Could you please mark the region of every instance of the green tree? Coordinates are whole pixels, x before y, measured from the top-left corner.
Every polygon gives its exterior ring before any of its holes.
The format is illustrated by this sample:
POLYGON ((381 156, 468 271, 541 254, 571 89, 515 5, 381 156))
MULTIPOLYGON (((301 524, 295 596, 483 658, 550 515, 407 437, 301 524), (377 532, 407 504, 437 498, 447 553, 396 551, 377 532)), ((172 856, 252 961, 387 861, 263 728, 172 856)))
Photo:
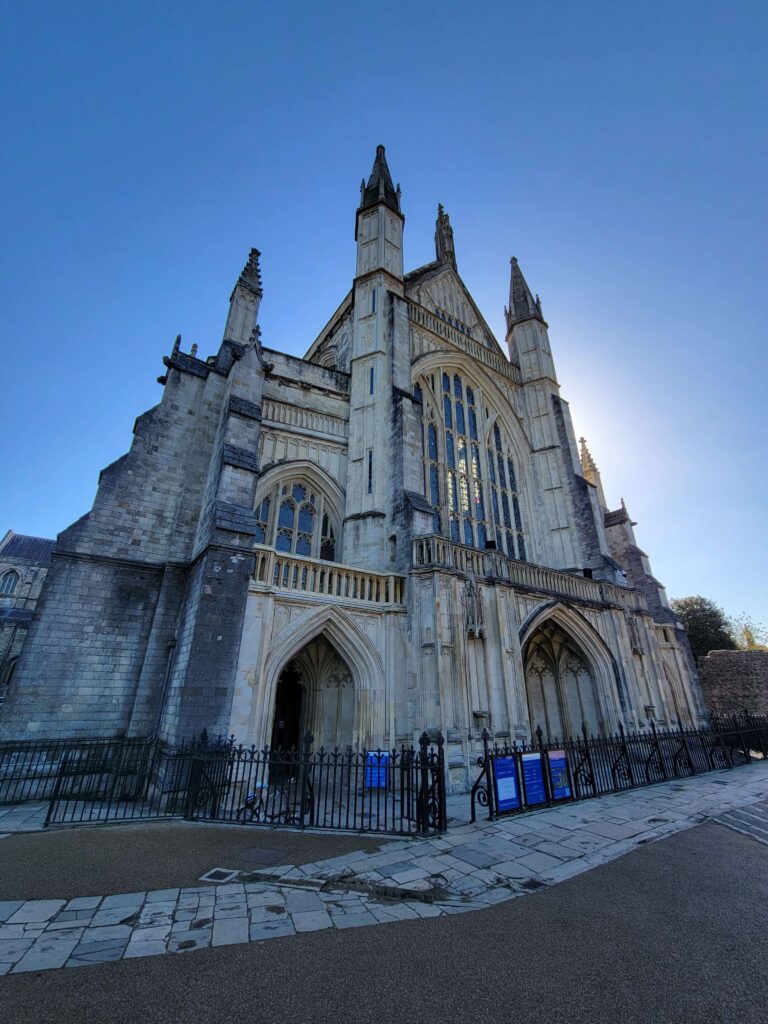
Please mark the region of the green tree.
POLYGON ((754 622, 750 616, 742 612, 739 616, 732 617, 729 621, 731 631, 736 640, 737 648, 745 650, 768 650, 768 629, 765 625, 754 622))
POLYGON ((732 626, 722 609, 714 602, 699 595, 671 600, 670 606, 685 626, 693 655, 696 660, 714 650, 736 650, 737 645, 732 626))

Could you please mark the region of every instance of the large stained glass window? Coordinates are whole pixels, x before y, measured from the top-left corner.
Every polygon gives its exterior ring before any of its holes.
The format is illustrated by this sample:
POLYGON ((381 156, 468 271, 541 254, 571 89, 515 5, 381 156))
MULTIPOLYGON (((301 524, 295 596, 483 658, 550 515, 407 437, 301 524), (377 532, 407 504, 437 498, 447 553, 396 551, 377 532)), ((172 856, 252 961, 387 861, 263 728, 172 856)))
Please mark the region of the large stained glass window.
POLYGON ((425 493, 433 509, 434 531, 448 536, 452 541, 483 549, 491 542, 509 557, 525 560, 526 552, 513 455, 498 419, 484 436, 482 425, 490 419, 488 408, 483 418, 479 392, 458 374, 444 371, 421 380, 415 388, 424 405, 424 443, 425 493))
POLYGON ((331 512, 327 507, 324 496, 306 480, 300 479, 281 482, 257 502, 255 542, 274 546, 278 551, 330 561, 335 560, 336 550, 335 532, 331 512))

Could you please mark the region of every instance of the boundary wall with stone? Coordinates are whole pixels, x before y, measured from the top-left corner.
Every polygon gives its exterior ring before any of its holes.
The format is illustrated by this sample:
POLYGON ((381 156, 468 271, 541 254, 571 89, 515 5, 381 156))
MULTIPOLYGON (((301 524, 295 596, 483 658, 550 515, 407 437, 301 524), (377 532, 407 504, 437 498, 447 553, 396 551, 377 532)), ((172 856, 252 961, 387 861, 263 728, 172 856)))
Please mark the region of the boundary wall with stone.
POLYGON ((715 714, 726 714, 741 713, 745 707, 755 714, 768 714, 768 651, 759 650, 728 651, 719 649, 699 659, 699 675, 707 707, 715 714))

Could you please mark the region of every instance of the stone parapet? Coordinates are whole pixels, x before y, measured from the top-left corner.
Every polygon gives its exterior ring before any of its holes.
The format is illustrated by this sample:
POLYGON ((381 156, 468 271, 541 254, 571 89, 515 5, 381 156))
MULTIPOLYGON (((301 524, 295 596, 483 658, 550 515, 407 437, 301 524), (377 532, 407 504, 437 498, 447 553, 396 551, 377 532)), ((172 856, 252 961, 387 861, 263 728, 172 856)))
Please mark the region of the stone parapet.
POLYGON ((451 542, 438 535, 415 538, 413 545, 413 568, 446 568, 465 574, 503 581, 525 590, 595 604, 610 604, 634 611, 647 611, 644 595, 634 589, 619 587, 603 581, 597 581, 566 572, 512 559, 497 551, 484 551, 451 542))

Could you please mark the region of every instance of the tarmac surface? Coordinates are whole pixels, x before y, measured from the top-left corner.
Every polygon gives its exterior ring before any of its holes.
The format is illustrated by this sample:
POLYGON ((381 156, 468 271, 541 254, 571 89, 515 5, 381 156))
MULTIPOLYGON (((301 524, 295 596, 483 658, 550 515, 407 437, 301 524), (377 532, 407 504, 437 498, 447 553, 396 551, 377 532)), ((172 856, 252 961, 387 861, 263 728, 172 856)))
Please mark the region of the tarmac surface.
POLYGON ((198 879, 213 867, 253 870, 287 862, 299 865, 359 850, 373 852, 389 844, 385 836, 366 838, 359 835, 321 834, 245 826, 197 825, 171 821, 79 828, 7 835, 0 843, 0 899, 69 899, 86 895, 198 885, 198 879))
POLYGON ((9 975, 0 981, 2 1018, 14 1024, 49 1022, 181 1022, 187 1024, 232 1018, 256 1022, 381 1022, 396 1019, 459 1021, 616 1024, 687 1024, 694 1021, 765 1024, 768 1015, 768 845, 710 821, 655 843, 540 892, 478 912, 343 931, 327 931, 171 956, 147 957, 76 969, 9 975))

